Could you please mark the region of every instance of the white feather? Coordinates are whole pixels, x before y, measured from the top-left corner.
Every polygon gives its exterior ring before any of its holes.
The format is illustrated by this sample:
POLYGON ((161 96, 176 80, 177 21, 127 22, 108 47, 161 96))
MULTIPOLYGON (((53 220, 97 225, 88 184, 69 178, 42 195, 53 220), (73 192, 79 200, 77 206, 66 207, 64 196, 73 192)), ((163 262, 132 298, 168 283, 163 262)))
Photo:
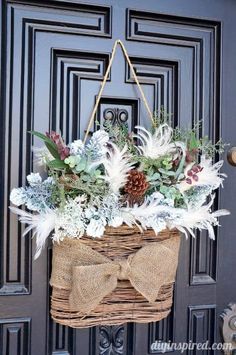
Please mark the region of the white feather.
POLYGON ((25 236, 28 232, 33 231, 32 237, 36 236, 36 252, 34 258, 37 259, 41 252, 45 244, 47 239, 54 228, 56 219, 56 214, 55 210, 48 209, 45 213, 37 214, 32 214, 15 207, 9 207, 11 211, 19 216, 19 221, 24 224, 28 224, 28 227, 24 230, 23 236, 25 236))
POLYGON ((135 217, 128 211, 122 210, 120 211, 121 215, 122 219, 123 219, 123 223, 127 224, 130 228, 131 227, 134 225, 136 225, 139 229, 141 233, 143 231, 140 225, 136 222, 135 217))
MULTIPOLYGON (((223 164, 223 160, 220 161, 214 164, 212 164, 212 159, 207 159, 204 155, 203 157, 202 155, 200 164, 199 164, 202 169, 201 171, 197 173, 197 177, 198 177, 197 181, 193 180, 192 180, 191 184, 188 184, 185 179, 179 184, 177 186, 179 189, 181 193, 182 193, 190 189, 191 187, 196 186, 209 186, 213 189, 211 190, 217 189, 220 185, 222 186, 223 185, 223 181, 226 176, 225 174, 219 172, 219 171, 223 164)), ((192 167, 195 163, 192 163, 188 165, 187 166, 184 173, 186 178, 188 178, 188 172, 192 167)))
POLYGON ((219 210, 211 213, 211 207, 214 200, 214 196, 211 196, 211 199, 209 203, 205 205, 203 205, 196 209, 192 208, 188 208, 187 210, 183 209, 178 209, 181 211, 181 215, 179 219, 168 223, 171 228, 176 228, 181 231, 185 228, 193 237, 194 235, 193 229, 198 228, 196 229, 203 230, 207 230, 211 239, 215 239, 214 231, 213 226, 219 225, 217 218, 221 216, 230 214, 230 212, 226 210, 219 210))
POLYGON ((153 134, 149 132, 144 128, 140 126, 136 126, 135 128, 138 129, 138 134, 133 136, 141 141, 142 145, 138 146, 137 148, 141 155, 151 158, 155 159, 166 154, 176 152, 177 147, 180 147, 185 152, 185 145, 179 142, 171 143, 172 135, 174 130, 167 124, 162 124, 157 128, 153 134))
POLYGON ((114 144, 109 143, 112 147, 111 149, 107 149, 107 156, 103 159, 103 164, 105 168, 105 175, 103 178, 108 182, 113 193, 118 194, 120 188, 124 186, 126 182, 128 173, 133 167, 134 163, 131 162, 129 157, 127 153, 127 145, 121 150, 114 144))
MULTIPOLYGON (((160 231, 160 225, 166 225, 166 221, 165 224, 162 219, 157 219, 164 213, 171 215, 176 210, 173 208, 168 206, 160 205, 159 203, 159 199, 151 198, 149 197, 144 201, 142 205, 138 206, 136 203, 133 207, 122 207, 122 214, 126 214, 128 216, 132 216, 128 222, 136 221, 136 225, 141 224, 142 229, 153 228, 156 234, 160 231)), ((129 224, 124 217, 124 222, 129 225, 129 224)))
MULTIPOLYGON (((122 213, 133 216, 127 221, 132 224, 134 220, 139 223, 140 223, 143 229, 152 227, 157 234, 162 227, 162 223, 158 219, 163 217, 166 214, 165 220, 167 224, 163 223, 164 228, 167 227, 171 229, 176 228, 188 237, 187 232, 195 238, 194 229, 196 228, 200 230, 204 229, 207 230, 211 239, 215 238, 213 226, 219 225, 217 217, 230 214, 230 212, 226 210, 219 210, 211 213, 211 209, 214 199, 212 195, 209 203, 201 206, 196 209, 190 207, 189 205, 187 209, 177 208, 159 204, 159 200, 154 198, 147 198, 141 206, 135 205, 132 207, 122 207, 122 213)), ((124 217, 124 222, 128 224, 124 217)))
POLYGON ((141 218, 148 218, 151 216, 157 215, 164 212, 171 213, 173 210, 173 208, 168 206, 160 205, 158 199, 152 199, 146 198, 142 205, 138 205, 136 204, 132 207, 124 207, 123 210, 130 213, 138 220, 141 218))

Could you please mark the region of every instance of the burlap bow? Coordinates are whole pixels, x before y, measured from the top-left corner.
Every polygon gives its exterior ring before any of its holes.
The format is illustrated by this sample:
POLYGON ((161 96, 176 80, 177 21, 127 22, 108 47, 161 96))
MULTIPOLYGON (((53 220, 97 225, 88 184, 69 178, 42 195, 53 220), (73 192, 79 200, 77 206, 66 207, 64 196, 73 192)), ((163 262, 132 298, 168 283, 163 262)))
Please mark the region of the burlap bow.
POLYGON ((77 248, 70 247, 69 241, 65 249, 65 243, 54 245, 53 258, 53 268, 50 282, 52 286, 71 290, 69 300, 71 307, 84 313, 93 310, 101 302, 103 298, 114 290, 117 286, 118 280, 124 280, 128 279, 134 288, 146 298, 150 302, 154 302, 158 297, 159 290, 162 285, 170 283, 174 281, 177 267, 180 237, 172 237, 174 238, 148 244, 143 247, 126 259, 121 259, 111 260, 82 243, 77 243, 77 248))

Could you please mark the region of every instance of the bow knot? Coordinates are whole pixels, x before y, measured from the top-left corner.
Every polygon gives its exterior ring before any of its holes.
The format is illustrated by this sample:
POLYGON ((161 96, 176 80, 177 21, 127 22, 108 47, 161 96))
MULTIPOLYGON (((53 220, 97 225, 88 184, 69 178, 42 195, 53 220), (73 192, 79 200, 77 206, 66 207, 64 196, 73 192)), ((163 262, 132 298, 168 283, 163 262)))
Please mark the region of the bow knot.
POLYGON ((130 267, 129 258, 127 259, 116 259, 115 262, 119 265, 119 269, 117 275, 118 280, 127 280, 129 278, 130 270, 131 270, 130 267))

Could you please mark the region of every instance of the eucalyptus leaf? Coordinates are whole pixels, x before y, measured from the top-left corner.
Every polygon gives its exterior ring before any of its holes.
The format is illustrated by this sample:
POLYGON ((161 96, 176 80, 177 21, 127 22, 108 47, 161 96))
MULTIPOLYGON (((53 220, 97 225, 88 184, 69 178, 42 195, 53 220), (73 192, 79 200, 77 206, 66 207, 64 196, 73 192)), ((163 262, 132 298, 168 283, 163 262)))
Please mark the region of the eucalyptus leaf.
POLYGON ((180 174, 183 172, 185 161, 185 156, 183 155, 180 162, 177 170, 175 174, 176 179, 178 179, 180 174))
POLYGON ((90 179, 89 175, 85 175, 87 174, 83 175, 82 174, 81 179, 86 182, 90 180, 90 179))
POLYGON ((172 171, 168 171, 162 168, 157 169, 160 170, 158 171, 164 175, 169 176, 173 176, 173 178, 176 174, 176 172, 172 171))
POLYGON ((158 186, 162 183, 158 180, 154 180, 156 181, 151 181, 149 182, 152 187, 158 186))
POLYGON ((87 163, 87 162, 85 158, 81 158, 80 162, 77 164, 75 170, 78 172, 84 171, 86 169, 87 163))
POLYGON ((155 173, 152 175, 147 177, 147 179, 149 182, 154 181, 160 179, 160 177, 161 177, 159 173, 155 172, 157 173, 155 173))
POLYGON ((49 162, 48 161, 48 165, 50 168, 57 169, 67 169, 68 167, 68 165, 64 163, 65 162, 59 159, 54 159, 56 160, 53 160, 49 162))

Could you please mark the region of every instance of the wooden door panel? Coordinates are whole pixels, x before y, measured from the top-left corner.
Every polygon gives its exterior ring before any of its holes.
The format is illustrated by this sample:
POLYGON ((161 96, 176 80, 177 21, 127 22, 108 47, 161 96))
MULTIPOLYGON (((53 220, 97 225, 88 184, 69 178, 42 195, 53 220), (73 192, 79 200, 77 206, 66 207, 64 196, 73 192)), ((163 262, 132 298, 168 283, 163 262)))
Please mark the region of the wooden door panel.
MULTIPOLYGON (((195 240, 182 240, 179 266, 174 296, 173 311, 168 318, 158 323, 146 325, 134 324, 78 330, 52 323, 49 313, 50 295, 49 281, 51 262, 51 245, 37 261, 33 261, 34 242, 27 238, 21 238, 22 227, 8 210, 10 189, 25 183, 27 174, 34 168, 30 136, 25 132, 32 129, 43 131, 50 129, 61 130, 67 142, 83 135, 111 54, 113 43, 118 37, 124 41, 152 111, 163 108, 172 116, 173 126, 189 127, 199 120, 203 120, 203 127, 198 134, 207 134, 216 142, 223 132, 225 140, 233 140, 233 134, 228 125, 236 128, 232 118, 233 106, 230 87, 221 81, 222 69, 225 78, 236 77, 233 67, 233 60, 224 60, 228 53, 233 59, 228 40, 229 35, 236 32, 236 25, 229 18, 230 14, 236 11, 236 4, 229 0, 225 8, 223 0, 212 1, 206 6, 203 0, 147 1, 143 4, 137 0, 118 1, 112 0, 95 0, 90 3, 68 0, 29 1, 17 0, 2 0, 1 5, 2 20, 1 53, 1 118, 2 146, 0 153, 2 158, 0 204, 1 208, 0 291, 0 355, 76 354, 81 355, 142 355, 159 353, 150 347, 157 339, 163 342, 206 341, 212 343, 219 339, 219 315, 228 300, 232 302, 236 282, 224 300, 223 289, 230 284, 228 272, 234 265, 232 256, 222 267, 223 253, 233 240, 232 227, 222 220, 223 227, 216 231, 216 242, 211 241, 205 233, 196 236, 195 240)), ((97 120, 102 122, 107 108, 126 109, 130 129, 138 123, 148 125, 148 119, 128 66, 119 49, 98 109, 97 120)), ((223 200, 226 208, 235 207, 232 197, 234 172, 227 167, 229 178, 225 190, 217 196, 215 208, 220 208, 223 200)), ((40 142, 35 138, 34 145, 39 146, 40 142)), ((229 219, 234 227, 236 220, 229 219)))

